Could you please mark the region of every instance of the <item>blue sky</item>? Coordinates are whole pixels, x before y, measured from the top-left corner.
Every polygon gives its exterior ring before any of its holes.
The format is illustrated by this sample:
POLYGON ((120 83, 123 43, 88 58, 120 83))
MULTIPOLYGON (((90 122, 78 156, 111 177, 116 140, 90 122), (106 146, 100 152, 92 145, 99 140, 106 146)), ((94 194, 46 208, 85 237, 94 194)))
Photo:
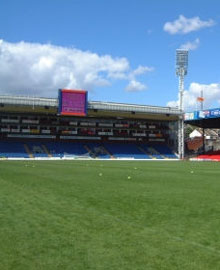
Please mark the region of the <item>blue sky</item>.
POLYGON ((0 0, 0 94, 27 95, 56 97, 58 88, 84 89, 89 91, 89 99, 93 100, 165 106, 176 106, 178 95, 178 79, 175 75, 175 51, 179 48, 189 49, 189 67, 188 74, 185 79, 185 110, 192 110, 200 105, 195 101, 202 89, 205 99, 204 108, 220 107, 220 70, 219 66, 220 52, 220 4, 218 0, 188 0, 182 1, 166 0, 38 0, 0 0))

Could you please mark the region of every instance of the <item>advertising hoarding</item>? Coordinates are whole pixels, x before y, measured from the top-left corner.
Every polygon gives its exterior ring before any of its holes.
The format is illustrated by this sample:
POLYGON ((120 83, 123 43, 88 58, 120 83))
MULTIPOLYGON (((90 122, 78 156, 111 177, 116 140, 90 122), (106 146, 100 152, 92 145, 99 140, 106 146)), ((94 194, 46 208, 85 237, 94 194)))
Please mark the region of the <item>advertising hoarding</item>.
POLYGON ((205 119, 220 118, 220 108, 216 108, 214 109, 202 110, 191 112, 185 113, 184 118, 185 121, 189 121, 205 119))

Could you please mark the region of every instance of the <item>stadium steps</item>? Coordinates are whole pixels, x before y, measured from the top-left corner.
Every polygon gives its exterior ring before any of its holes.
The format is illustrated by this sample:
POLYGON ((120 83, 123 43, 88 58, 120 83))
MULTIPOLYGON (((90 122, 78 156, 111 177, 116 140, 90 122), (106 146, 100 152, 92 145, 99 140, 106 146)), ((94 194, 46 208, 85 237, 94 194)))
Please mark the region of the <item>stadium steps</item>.
POLYGON ((174 150, 170 150, 172 149, 166 145, 158 145, 160 144, 156 145, 153 146, 155 150, 159 153, 160 153, 161 156, 167 159, 176 159, 177 157, 177 155, 172 151, 174 150))
POLYGON ((25 150, 29 156, 29 158, 34 158, 33 154, 30 150, 27 144, 24 144, 24 146, 25 150))
POLYGON ((111 159, 114 159, 114 157, 111 153, 107 151, 107 148, 106 150, 104 146, 101 146, 101 148, 106 154, 110 156, 111 159))
POLYGON ((140 146, 137 146, 138 149, 152 159, 155 159, 155 157, 154 157, 140 146))
POLYGON ((48 156, 48 157, 52 157, 52 156, 46 146, 42 144, 42 148, 44 151, 48 156))
POLYGON ((96 158, 96 156, 94 152, 90 149, 88 145, 83 145, 83 146, 92 158, 96 158))
MULTIPOLYGON (((152 155, 157 155, 158 157, 158 154, 161 158, 166 159, 166 157, 158 152, 156 149, 151 146, 152 147, 148 147, 148 148, 152 155)), ((155 158, 157 159, 158 158, 154 157, 155 158)))
POLYGON ((102 146, 103 150, 109 155, 111 159, 115 159, 115 157, 107 150, 105 146, 102 146))

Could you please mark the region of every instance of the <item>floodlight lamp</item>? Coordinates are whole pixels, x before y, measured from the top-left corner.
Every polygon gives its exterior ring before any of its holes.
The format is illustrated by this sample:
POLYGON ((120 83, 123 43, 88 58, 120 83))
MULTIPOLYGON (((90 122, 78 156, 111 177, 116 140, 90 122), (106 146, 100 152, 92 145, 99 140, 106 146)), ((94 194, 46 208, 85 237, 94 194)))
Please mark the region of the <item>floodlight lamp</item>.
POLYGON ((187 74, 188 62, 188 50, 178 49, 176 51, 176 74, 180 76, 182 75, 186 75, 187 74))

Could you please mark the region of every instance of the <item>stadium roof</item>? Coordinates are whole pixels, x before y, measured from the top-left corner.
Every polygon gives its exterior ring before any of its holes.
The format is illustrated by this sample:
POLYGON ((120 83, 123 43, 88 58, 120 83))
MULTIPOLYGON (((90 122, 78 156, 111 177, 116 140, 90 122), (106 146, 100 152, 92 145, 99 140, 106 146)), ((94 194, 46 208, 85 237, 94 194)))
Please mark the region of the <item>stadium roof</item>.
POLYGON ((185 123, 195 126, 202 128, 217 129, 219 129, 220 127, 220 118, 215 118, 213 119, 205 119, 191 120, 185 121, 185 123))
MULTIPOLYGON (((154 117, 159 117, 160 120, 163 115, 163 118, 169 118, 169 120, 174 120, 183 113, 180 110, 176 108, 158 106, 140 105, 130 104, 109 102, 89 101, 88 104, 88 112, 89 116, 94 116, 94 114, 100 117, 99 112, 104 116, 111 116, 109 115, 116 116, 114 114, 125 117, 129 114, 133 115, 133 119, 134 115, 138 114, 138 117, 146 118, 146 115, 151 115, 153 119, 157 119, 154 117)), ((58 98, 44 98, 24 96, 18 96, 0 95, 0 106, 3 107, 8 105, 10 108, 15 107, 32 107, 30 108, 45 107, 50 108, 55 114, 58 107, 58 98)))
POLYGON ((186 123, 199 127, 204 128, 212 128, 219 129, 220 127, 220 108, 214 108, 216 109, 203 110, 191 112, 184 115, 185 120, 185 124, 186 123))

